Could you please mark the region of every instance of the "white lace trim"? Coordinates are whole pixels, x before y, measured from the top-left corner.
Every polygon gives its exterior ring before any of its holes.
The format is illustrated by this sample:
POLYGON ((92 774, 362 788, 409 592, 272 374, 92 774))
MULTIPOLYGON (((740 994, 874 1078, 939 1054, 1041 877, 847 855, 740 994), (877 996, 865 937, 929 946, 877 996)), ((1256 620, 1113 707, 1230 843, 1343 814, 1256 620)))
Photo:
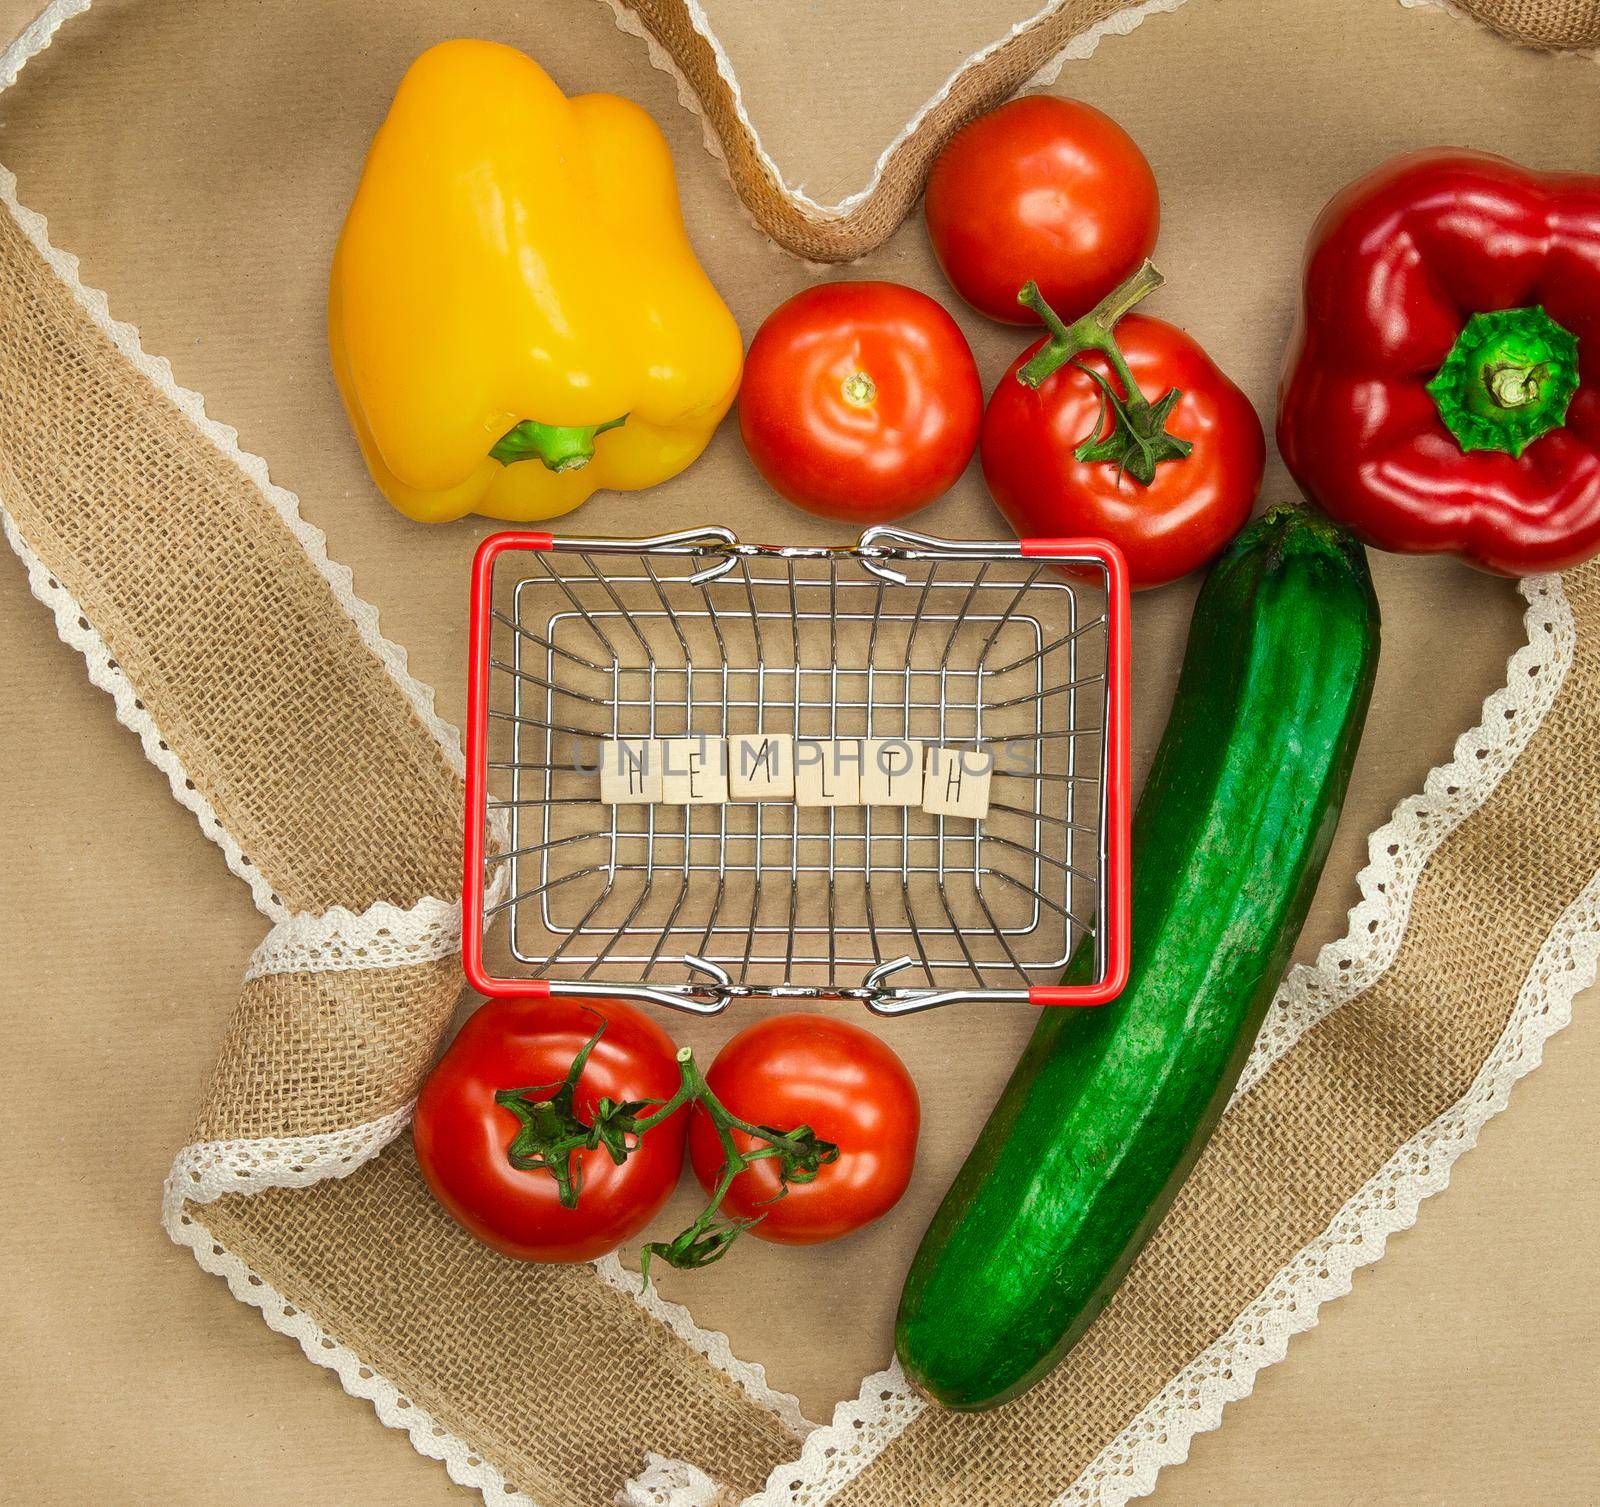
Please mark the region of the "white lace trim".
POLYGON ((687 1462, 668 1458, 652 1451, 646 1454, 644 1468, 639 1477, 627 1480, 614 1499, 616 1507, 716 1507, 721 1490, 716 1481, 699 1468, 687 1462))
POLYGON ((1245 1094, 1304 1033, 1332 1010, 1369 988, 1391 966, 1405 934, 1415 888, 1427 863, 1444 839, 1483 804, 1521 755, 1553 704, 1576 651, 1576 631, 1571 608, 1557 574, 1524 578, 1518 585, 1528 603, 1523 619, 1527 642, 1508 660, 1506 685, 1485 699, 1481 722, 1457 738, 1451 762, 1431 770, 1421 793, 1402 800, 1390 821, 1368 836, 1369 864, 1356 876, 1361 899, 1349 913, 1346 937, 1321 948, 1314 965, 1295 967, 1282 983, 1233 1096, 1245 1094))
POLYGON ((12 86, 26 63, 49 46, 56 32, 65 21, 89 9, 91 0, 52 0, 7 47, 0 57, 0 93, 12 86))
MULTIPOLYGON (((168 360, 144 352, 135 326, 113 318, 105 293, 82 284, 77 257, 50 244, 45 218, 18 202, 14 174, 0 166, 0 198, 51 268, 124 356, 187 415, 191 422, 260 489, 302 546, 371 651, 395 681, 458 775, 465 770, 459 733, 434 712, 434 691, 409 674, 405 651, 380 633, 377 610, 355 594, 350 568, 329 559, 324 532, 302 519, 295 494, 271 482, 264 459, 240 448, 237 431, 207 416, 202 396, 177 384, 168 360)), ((111 659, 109 650, 69 592, 47 572, 7 516, 5 534, 27 566, 32 593, 54 613, 61 638, 85 656, 91 680, 116 700, 118 720, 139 736, 147 757, 167 774, 176 799, 195 814, 205 834, 222 847, 230 869, 249 884, 257 907, 278 921, 288 914, 264 876, 251 864, 209 806, 193 788, 179 762, 161 740, 159 730, 111 659)), ((48 46, 62 22, 88 9, 90 0, 54 0, 0 56, 0 92, 12 85, 28 61, 48 46)))
MULTIPOLYGON (((790 184, 763 143, 748 113, 734 69, 699 0, 683 0, 695 31, 714 55, 717 73, 729 89, 737 118, 747 132, 766 177, 777 186, 785 200, 815 222, 840 221, 877 189, 892 154, 949 95, 966 71, 999 50, 1016 35, 1031 29, 1070 1, 1050 0, 1035 14, 1013 25, 1005 35, 971 54, 961 62, 880 153, 866 185, 833 204, 820 203, 800 186, 790 184)), ((674 79, 681 105, 700 118, 706 151, 726 166, 725 154, 699 100, 675 60, 621 0, 605 0, 620 31, 644 41, 652 66, 674 79)), ((1089 57, 1105 35, 1128 35, 1150 14, 1175 11, 1185 0, 1147 0, 1142 4, 1118 11, 1073 38, 1025 87, 1041 86, 1053 79, 1065 61, 1089 57)))
POLYGON ((231 1194, 250 1194, 277 1187, 304 1187, 328 1177, 348 1177, 388 1145, 409 1123, 413 1105, 362 1125, 325 1135, 203 1142, 185 1147, 175 1159, 164 1188, 162 1224, 172 1241, 191 1250, 202 1269, 225 1278, 236 1299, 257 1309, 272 1330, 296 1339, 309 1360, 336 1373, 347 1394, 370 1401, 384 1425, 405 1430, 418 1453, 442 1461, 454 1482, 478 1490, 492 1507, 536 1507, 532 1500, 508 1485, 503 1475, 468 1444, 446 1430, 350 1349, 335 1339, 220 1243, 190 1209, 231 1194))
POLYGON ((186 1147, 175 1160, 165 1186, 162 1223, 173 1243, 189 1248, 202 1269, 225 1279, 234 1298, 258 1310, 271 1330, 295 1339, 310 1362, 335 1372, 348 1395, 369 1401, 386 1427, 404 1430, 418 1453, 443 1463, 453 1482, 480 1492, 490 1507, 537 1507, 469 1444, 449 1432, 350 1349, 325 1331, 311 1315, 296 1307, 237 1256, 226 1249, 192 1211, 196 1207, 233 1193, 255 1193, 271 1187, 302 1187, 326 1177, 347 1177, 389 1144, 408 1124, 413 1106, 409 1106, 365 1125, 323 1136, 199 1143, 186 1147))
MULTIPOLYGON (((146 758, 166 775, 173 798, 194 815, 203 833, 221 848, 228 868, 249 886, 257 908, 279 921, 290 914, 266 878, 252 862, 189 777, 180 761, 161 737, 160 730, 73 595, 52 574, 29 545, 0 500, 0 525, 10 546, 25 566, 32 595, 52 612, 60 639, 84 657, 90 682, 113 698, 117 721, 137 735, 146 758)), ((7 174, 0 167, 0 198, 5 198, 7 174)))
POLYGON ((820 1507, 857 1476, 929 1405, 906 1381, 897 1359, 889 1367, 866 1377, 856 1398, 839 1403, 829 1424, 813 1430, 806 1439, 799 1459, 772 1469, 763 1490, 745 1500, 741 1507, 820 1507))
POLYGON ((359 914, 338 906, 322 914, 294 913, 277 922, 251 956, 244 981, 276 974, 399 967, 435 961, 460 951, 462 914, 458 903, 427 897, 408 909, 380 901, 359 914))
MULTIPOLYGON (((166 776, 173 798, 194 815, 203 833, 222 850, 228 869, 248 884, 256 906, 276 923, 253 955, 246 979, 267 973, 322 969, 393 966, 438 958, 460 949, 460 904, 427 896, 408 910, 381 901, 360 914, 338 906, 321 915, 289 911, 190 777, 98 632, 69 590, 47 569, 0 500, 0 529, 25 568, 32 595, 52 612, 59 638, 83 657, 91 683, 113 698, 117 721, 138 737, 145 757, 166 776)), ((491 907, 507 881, 505 874, 497 875, 486 901, 491 907)), ((508 840, 499 824, 494 839, 503 848, 508 840)), ((0 198, 5 194, 4 169, 0 167, 0 198)))
POLYGON ((207 1203, 231 1194, 252 1194, 271 1188, 308 1186, 324 1178, 348 1176, 386 1147, 409 1124, 413 1106, 409 1104, 369 1122, 328 1133, 282 1138, 231 1139, 191 1143, 177 1153, 164 1186, 164 1219, 182 1202, 207 1203))
POLYGON ((278 1291, 220 1244, 197 1218, 178 1209, 165 1224, 173 1241, 190 1249, 202 1269, 225 1278, 234 1298, 258 1310, 271 1330, 295 1339, 310 1362, 334 1372, 348 1395, 369 1401, 385 1426, 405 1430, 416 1452, 443 1463, 453 1482, 481 1493, 490 1507, 536 1507, 532 1499, 507 1482, 505 1476, 464 1441, 449 1432, 387 1380, 365 1364, 357 1354, 328 1334, 310 1315, 292 1305, 278 1291))
MULTIPOLYGON (((260 870, 253 864, 186 772, 99 634, 72 595, 48 570, 0 503, 0 529, 26 569, 32 594, 52 612, 60 639, 84 657, 90 682, 113 698, 117 720, 137 736, 147 759, 166 775, 173 798, 194 815, 203 833, 221 848, 229 869, 248 884, 257 906, 276 922, 254 953, 244 979, 275 973, 398 966, 435 960, 460 950, 460 904, 428 896, 407 909, 381 901, 360 914, 338 906, 321 915, 288 911, 260 870)), ((491 906, 506 880, 498 874, 487 899, 491 906)), ((506 839, 497 827, 497 839, 503 847, 506 839)))
POLYGON ((795 1396, 775 1390, 767 1382, 764 1368, 760 1363, 744 1361, 734 1355, 726 1333, 701 1328, 685 1306, 662 1299, 653 1287, 645 1288, 638 1273, 623 1267, 615 1252, 597 1259, 593 1264, 598 1276, 610 1286, 629 1295, 640 1306, 738 1384, 747 1395, 776 1415, 792 1432, 803 1438, 819 1427, 805 1416, 795 1396))
MULTIPOLYGON (((1174 13, 1186 0, 1145 0, 1142 4, 1118 11, 1077 36, 1059 53, 1036 72, 1022 88, 1027 89, 1041 89, 1056 83, 1066 62, 1090 58, 1106 36, 1127 37, 1151 15, 1174 13)), ((949 89, 953 79, 945 87, 949 89)))

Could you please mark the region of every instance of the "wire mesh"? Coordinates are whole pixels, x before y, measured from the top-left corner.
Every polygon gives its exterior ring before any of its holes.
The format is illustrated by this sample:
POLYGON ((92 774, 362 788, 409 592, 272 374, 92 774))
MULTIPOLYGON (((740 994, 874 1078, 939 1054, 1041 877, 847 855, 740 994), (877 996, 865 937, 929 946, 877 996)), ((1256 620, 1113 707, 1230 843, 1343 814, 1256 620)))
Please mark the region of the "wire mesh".
POLYGON ((1075 569, 896 532, 896 548, 770 549, 724 541, 568 541, 502 555, 488 604, 487 809, 509 838, 485 859, 488 880, 505 879, 482 923, 506 917, 513 964, 531 976, 618 988, 692 989, 716 978, 733 992, 830 993, 890 987, 902 997, 1014 991, 1057 980, 1072 950, 1102 919, 1108 585, 1092 562, 1075 569), (994 759, 988 815, 977 821, 891 806, 804 807, 787 800, 699 806, 609 805, 600 800, 599 745, 610 739, 745 734, 848 740, 882 738, 989 752, 994 759))

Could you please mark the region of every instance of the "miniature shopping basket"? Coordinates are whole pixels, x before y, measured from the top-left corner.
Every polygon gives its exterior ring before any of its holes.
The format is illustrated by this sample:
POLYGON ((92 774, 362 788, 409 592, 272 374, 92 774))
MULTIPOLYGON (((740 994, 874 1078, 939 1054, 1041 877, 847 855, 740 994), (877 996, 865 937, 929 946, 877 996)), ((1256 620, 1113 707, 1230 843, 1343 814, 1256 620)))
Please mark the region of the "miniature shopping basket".
POLYGON ((877 526, 851 547, 766 547, 715 527, 638 540, 499 533, 478 549, 472 587, 463 958, 470 983, 486 995, 609 995, 713 1014, 736 998, 852 999, 885 1016, 970 1000, 1089 1006, 1113 999, 1127 980, 1129 947, 1128 590, 1121 556, 1103 541, 958 542, 877 526), (988 810, 978 820, 889 805, 800 806, 790 799, 691 805, 606 804, 598 772, 604 744, 625 740, 748 735, 837 740, 891 739, 990 759, 988 810), (1086 950, 1065 985, 1060 975, 1080 945, 1086 950))

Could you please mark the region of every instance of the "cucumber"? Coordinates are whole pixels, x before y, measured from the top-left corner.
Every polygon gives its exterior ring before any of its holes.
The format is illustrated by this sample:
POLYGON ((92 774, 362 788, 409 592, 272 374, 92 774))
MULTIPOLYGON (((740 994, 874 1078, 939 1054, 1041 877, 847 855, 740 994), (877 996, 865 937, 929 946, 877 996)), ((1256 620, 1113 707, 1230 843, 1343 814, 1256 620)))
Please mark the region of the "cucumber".
MULTIPOLYGON (((937 1402, 956 1409, 985 1409, 1025 1391, 1053 1368, 1098 1315, 1165 1212, 1224 1110, 1291 953, 1331 844, 1369 702, 1379 650, 1378 608, 1362 547, 1337 526, 1300 508, 1281 508, 1248 527, 1213 567, 1198 597, 1173 708, 1134 820, 1132 974, 1122 997, 1100 1010, 1047 1008, 999 1101, 933 1220, 909 1269, 896 1324, 897 1353, 909 1379, 937 1402)), ((1082 947, 1069 966, 1068 981, 1087 979, 1093 957, 1082 947)))

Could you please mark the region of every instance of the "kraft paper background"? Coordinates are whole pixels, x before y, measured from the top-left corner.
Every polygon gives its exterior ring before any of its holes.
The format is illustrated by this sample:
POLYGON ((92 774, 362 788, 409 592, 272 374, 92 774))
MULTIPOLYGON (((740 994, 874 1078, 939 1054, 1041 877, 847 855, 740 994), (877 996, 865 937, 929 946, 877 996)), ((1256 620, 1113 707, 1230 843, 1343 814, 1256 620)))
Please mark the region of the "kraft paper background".
MULTIPOLYGON (((60 645, 16 574, 0 583, 8 818, 0 849, 10 1050, 3 1057, 7 1420, 0 1432, 0 1480, 30 1483, 18 1500, 418 1502, 466 1498, 167 1244, 154 1223, 154 1191, 194 1112, 260 919, 60 645)), ((422 7, 393 7, 374 33, 343 12, 292 6, 109 5, 79 23, 0 106, 0 156, 112 304, 293 488, 453 720, 460 714, 465 564, 481 525, 425 533, 392 516, 371 493, 333 401, 321 349, 320 302, 326 249, 387 86, 417 47, 450 28, 507 36, 540 55, 569 89, 612 88, 645 102, 672 140, 697 245, 749 334, 775 298, 812 278, 751 231, 668 82, 590 0, 548 0, 515 13, 488 6, 448 24, 422 7), (349 77, 331 119, 296 112, 311 70, 349 77)), ((1594 1499, 1594 1302, 1586 1271, 1594 1248, 1595 1040, 1580 1004, 1577 1020, 1413 1232, 1358 1284, 1160 1488, 1161 1502, 1579 1502, 1594 1499)), ((1595 65, 1520 53, 1464 22, 1371 0, 1322 5, 1194 0, 1067 69, 1061 85, 1109 107, 1140 137, 1164 185, 1163 312, 1190 325, 1267 412, 1302 233, 1328 191, 1389 151, 1451 133, 1544 164, 1594 166, 1595 65), (1559 142, 1537 142, 1528 106, 1560 102, 1559 142)), ((885 1227, 832 1260, 759 1249, 669 1289, 818 1415, 886 1357, 886 1322, 905 1257, 1027 1027, 1022 1017, 998 1031, 951 1013, 897 1044, 915 1061, 931 1113, 914 1195, 885 1227)), ((1365 836, 1449 749, 1519 639, 1515 592, 1446 563, 1378 560, 1387 642, 1372 726, 1303 954, 1341 930, 1365 836)), ((855 19, 840 66, 822 68, 808 47, 746 100, 829 194, 854 186, 904 111, 895 91, 922 98, 973 42, 884 12, 855 19), (869 65, 893 39, 896 70, 880 98, 869 65)), ((762 492, 727 432, 702 465, 661 495, 685 523, 717 521, 771 537, 822 535, 762 492)), ((1147 758, 1170 691, 1190 590, 1141 601, 1137 621, 1139 749, 1147 758)), ((883 275, 942 290, 916 221, 849 275, 883 275)), ((919 521, 948 533, 994 528, 979 481, 973 478, 919 521)), ((610 497, 578 515, 586 531, 638 530, 637 501, 610 497)), ((1015 337, 965 319, 988 378, 1001 368, 1015 337)), ((12 32, 33 9, 3 4, 0 32, 12 32)), ((732 1026, 679 1033, 710 1049, 732 1026)), ((782 49, 745 42, 769 73, 782 49)))

